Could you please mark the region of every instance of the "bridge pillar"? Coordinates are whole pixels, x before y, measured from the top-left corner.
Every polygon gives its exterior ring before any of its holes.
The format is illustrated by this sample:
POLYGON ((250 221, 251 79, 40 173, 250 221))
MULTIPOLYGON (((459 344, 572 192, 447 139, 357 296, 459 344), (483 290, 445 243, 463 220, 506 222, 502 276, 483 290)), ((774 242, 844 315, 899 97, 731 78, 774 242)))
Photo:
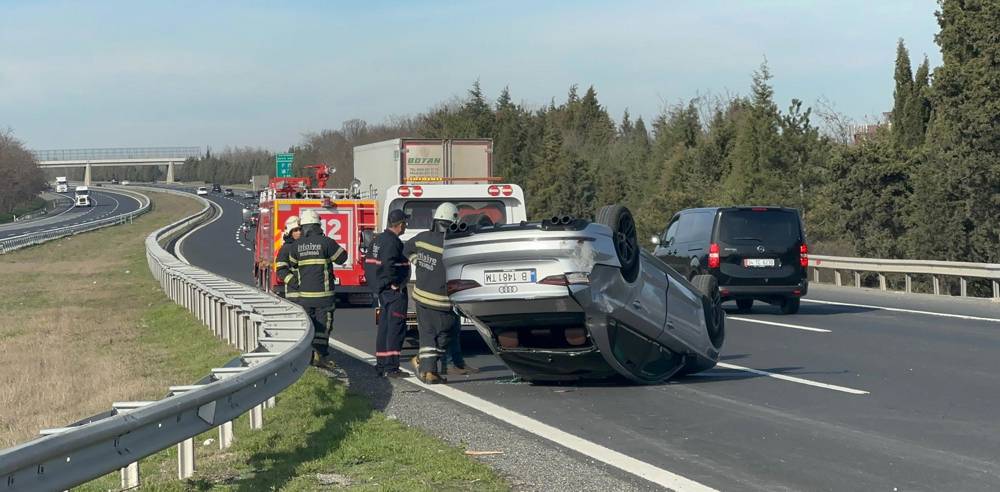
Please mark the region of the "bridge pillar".
POLYGON ((166 181, 168 183, 174 183, 175 180, 174 175, 174 162, 169 162, 167 166, 167 170, 166 181))
POLYGON ((85 186, 89 186, 91 185, 92 173, 92 167, 90 163, 85 164, 85 169, 84 184, 85 186))

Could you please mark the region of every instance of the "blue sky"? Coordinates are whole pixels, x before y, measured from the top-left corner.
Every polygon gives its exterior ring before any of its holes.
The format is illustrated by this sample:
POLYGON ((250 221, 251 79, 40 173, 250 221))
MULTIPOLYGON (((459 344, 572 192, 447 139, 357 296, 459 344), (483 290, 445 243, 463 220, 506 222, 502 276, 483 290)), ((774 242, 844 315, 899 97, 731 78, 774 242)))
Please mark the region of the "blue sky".
POLYGON ((9 127, 33 149, 163 145, 260 146, 275 150, 300 142, 304 133, 339 127, 343 119, 360 118, 375 122, 394 115, 410 115, 463 94, 477 78, 490 98, 509 85, 514 99, 537 107, 564 98, 570 84, 594 85, 603 104, 618 119, 624 109, 651 120, 665 106, 700 95, 747 93, 752 72, 767 56, 779 106, 785 108, 793 97, 812 105, 822 97, 856 121, 891 109, 896 39, 905 38, 915 65, 927 54, 933 67, 941 63, 934 40, 936 2, 872 1, 683 1, 551 2, 510 0, 491 2, 73 2, 0 0, 0 128, 9 127))

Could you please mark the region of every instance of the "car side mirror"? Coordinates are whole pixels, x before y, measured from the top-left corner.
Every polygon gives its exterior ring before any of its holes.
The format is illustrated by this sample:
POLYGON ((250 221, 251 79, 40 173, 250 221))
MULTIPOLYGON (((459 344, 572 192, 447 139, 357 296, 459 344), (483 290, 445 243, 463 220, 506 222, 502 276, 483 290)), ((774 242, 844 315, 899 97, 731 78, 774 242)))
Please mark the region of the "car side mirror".
POLYGON ((657 236, 652 236, 650 240, 653 245, 659 245, 660 243, 660 238, 657 236))

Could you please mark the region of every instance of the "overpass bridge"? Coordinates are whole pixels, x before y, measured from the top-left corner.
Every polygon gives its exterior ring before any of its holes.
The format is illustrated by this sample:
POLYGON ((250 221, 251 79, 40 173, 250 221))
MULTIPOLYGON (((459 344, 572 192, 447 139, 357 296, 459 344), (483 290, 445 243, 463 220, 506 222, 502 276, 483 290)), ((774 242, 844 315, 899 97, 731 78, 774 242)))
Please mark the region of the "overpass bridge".
POLYGON ((174 182, 174 167, 184 162, 188 158, 198 158, 201 154, 200 147, 143 147, 139 148, 105 148, 37 150, 32 152, 41 168, 85 167, 84 182, 88 187, 91 183, 91 172, 93 167, 132 166, 167 166, 166 182, 170 183, 174 182))

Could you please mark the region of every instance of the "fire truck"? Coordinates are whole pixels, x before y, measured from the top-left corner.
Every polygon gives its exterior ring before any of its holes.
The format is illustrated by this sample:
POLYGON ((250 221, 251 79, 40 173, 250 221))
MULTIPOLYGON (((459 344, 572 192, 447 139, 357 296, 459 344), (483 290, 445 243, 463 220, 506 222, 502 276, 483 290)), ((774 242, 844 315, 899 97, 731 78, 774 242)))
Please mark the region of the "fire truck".
POLYGON ((373 301, 364 272, 364 255, 361 251, 362 246, 374 233, 377 226, 377 202, 360 191, 360 186, 356 185, 349 189, 326 188, 326 183, 333 170, 325 165, 305 166, 315 170, 316 186, 312 187, 312 180, 307 177, 291 177, 271 178, 268 187, 261 192, 255 239, 253 273, 259 287, 263 290, 280 291, 283 283, 276 273, 275 259, 283 243, 284 224, 289 217, 299 215, 306 210, 315 210, 319 215, 324 233, 339 243, 348 253, 347 261, 342 265, 333 265, 337 301, 354 304, 371 305, 373 301))

